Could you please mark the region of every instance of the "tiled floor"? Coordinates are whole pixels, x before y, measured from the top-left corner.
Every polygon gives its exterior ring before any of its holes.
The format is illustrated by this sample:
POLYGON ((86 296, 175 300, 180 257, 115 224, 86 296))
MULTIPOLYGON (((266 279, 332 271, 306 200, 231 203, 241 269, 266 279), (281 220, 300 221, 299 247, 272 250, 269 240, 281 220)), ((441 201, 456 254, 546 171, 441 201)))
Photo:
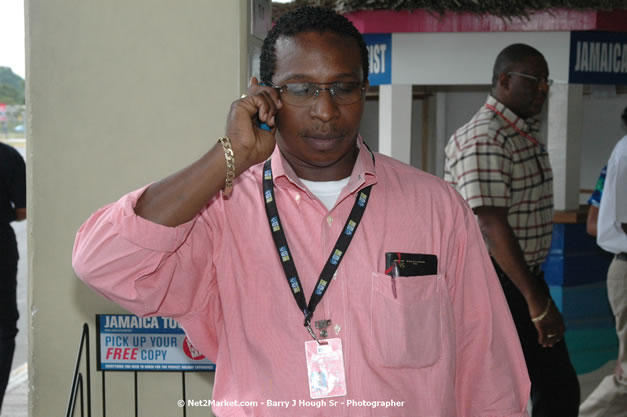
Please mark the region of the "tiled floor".
MULTIPOLYGON (((2 413, 0 417, 28 417, 28 391, 27 368, 26 363, 22 367, 18 368, 12 373, 12 377, 5 397, 2 413)), ((580 375, 579 377, 581 388, 581 395, 582 401, 596 387, 603 377, 614 372, 615 360, 608 363, 594 372, 580 375)))

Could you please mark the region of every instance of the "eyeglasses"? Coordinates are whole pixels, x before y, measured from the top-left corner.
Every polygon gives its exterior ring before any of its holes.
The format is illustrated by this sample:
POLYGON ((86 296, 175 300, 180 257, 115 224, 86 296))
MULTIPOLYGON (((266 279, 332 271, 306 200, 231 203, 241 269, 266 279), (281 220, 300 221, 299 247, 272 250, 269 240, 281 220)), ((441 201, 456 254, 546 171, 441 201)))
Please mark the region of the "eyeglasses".
POLYGON ((335 104, 340 105, 348 105, 353 104, 362 99, 365 93, 365 87, 362 82, 343 82, 321 83, 289 83, 282 85, 275 85, 266 81, 266 84, 278 90, 282 100, 291 105, 298 106, 311 106, 319 96, 321 91, 327 90, 335 104), (321 87, 326 85, 330 87, 321 87))
POLYGON ((538 77, 527 74, 516 72, 508 72, 506 73, 508 76, 512 75, 516 75, 529 79, 534 80, 536 84, 536 86, 540 85, 541 83, 549 87, 553 84, 553 80, 543 77, 538 77))

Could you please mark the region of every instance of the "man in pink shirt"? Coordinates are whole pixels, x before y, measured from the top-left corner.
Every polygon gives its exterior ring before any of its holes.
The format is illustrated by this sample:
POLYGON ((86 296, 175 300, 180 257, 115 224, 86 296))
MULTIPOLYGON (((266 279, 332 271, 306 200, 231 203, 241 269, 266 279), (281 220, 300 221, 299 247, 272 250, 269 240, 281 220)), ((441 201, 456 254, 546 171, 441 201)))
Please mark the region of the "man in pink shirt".
POLYGON ((358 134, 368 82, 368 53, 362 37, 347 19, 324 8, 304 7, 282 17, 268 34, 261 53, 261 83, 252 78, 247 96, 233 103, 227 119, 226 136, 193 164, 167 178, 136 191, 97 211, 77 232, 72 265, 79 276, 93 289, 140 316, 172 316, 182 325, 195 347, 216 363, 213 412, 219 416, 526 416, 529 382, 517 335, 505 300, 472 212, 455 191, 439 179, 370 150, 358 134))

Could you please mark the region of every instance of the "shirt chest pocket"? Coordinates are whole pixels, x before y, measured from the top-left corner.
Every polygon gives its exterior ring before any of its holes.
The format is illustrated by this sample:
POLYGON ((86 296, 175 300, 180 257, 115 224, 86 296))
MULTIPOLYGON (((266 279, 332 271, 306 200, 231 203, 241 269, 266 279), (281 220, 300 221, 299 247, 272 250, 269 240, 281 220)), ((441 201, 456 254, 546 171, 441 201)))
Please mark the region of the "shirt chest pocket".
POLYGON ((372 273, 371 278, 372 287, 371 292, 370 323, 371 323, 369 356, 374 365, 391 368, 421 368, 434 365, 440 357, 441 333, 441 309, 442 299, 438 285, 439 275, 399 277, 395 278, 396 294, 395 298, 390 276, 380 273, 372 273))

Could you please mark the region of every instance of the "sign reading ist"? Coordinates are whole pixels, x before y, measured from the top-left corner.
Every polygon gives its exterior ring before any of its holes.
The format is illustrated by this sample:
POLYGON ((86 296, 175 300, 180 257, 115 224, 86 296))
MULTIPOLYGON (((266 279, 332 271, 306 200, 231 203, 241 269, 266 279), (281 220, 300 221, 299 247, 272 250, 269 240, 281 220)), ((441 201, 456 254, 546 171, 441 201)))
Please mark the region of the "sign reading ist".
POLYGON ((391 34, 365 34, 363 37, 367 47, 369 56, 369 77, 370 85, 374 85, 391 84, 391 63, 392 47, 391 34))

